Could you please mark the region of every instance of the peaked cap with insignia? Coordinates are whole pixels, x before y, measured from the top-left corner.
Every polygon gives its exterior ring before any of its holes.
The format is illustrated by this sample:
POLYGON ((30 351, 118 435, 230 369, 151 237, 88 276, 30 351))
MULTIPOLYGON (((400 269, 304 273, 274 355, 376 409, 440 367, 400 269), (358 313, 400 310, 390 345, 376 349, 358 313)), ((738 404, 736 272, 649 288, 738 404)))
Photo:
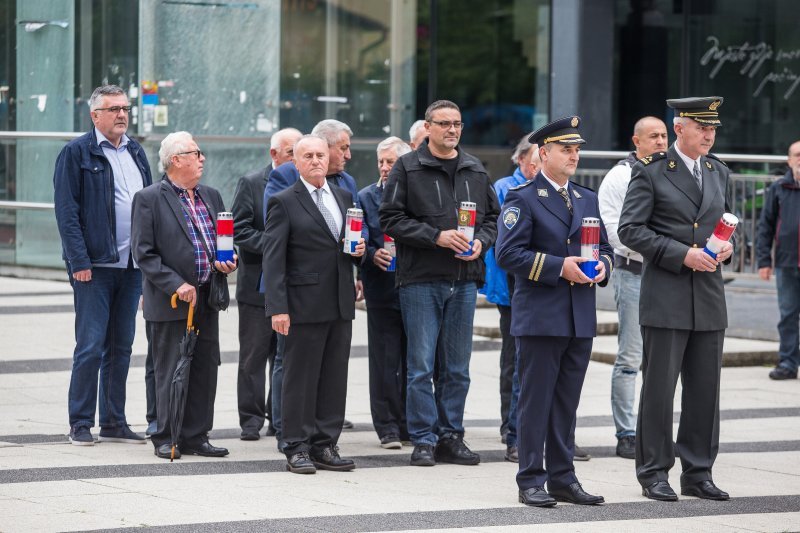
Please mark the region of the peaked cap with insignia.
POLYGON ((583 144, 586 142, 581 136, 578 129, 581 121, 580 117, 576 116, 569 116, 554 121, 542 127, 535 131, 529 136, 528 141, 541 147, 548 143, 553 142, 560 144, 583 144))
POLYGON ((720 126, 721 122, 719 119, 718 109, 722 104, 725 98, 717 96, 709 97, 695 97, 676 99, 668 99, 666 102, 669 107, 675 109, 675 116, 690 118, 703 125, 708 126, 720 126))

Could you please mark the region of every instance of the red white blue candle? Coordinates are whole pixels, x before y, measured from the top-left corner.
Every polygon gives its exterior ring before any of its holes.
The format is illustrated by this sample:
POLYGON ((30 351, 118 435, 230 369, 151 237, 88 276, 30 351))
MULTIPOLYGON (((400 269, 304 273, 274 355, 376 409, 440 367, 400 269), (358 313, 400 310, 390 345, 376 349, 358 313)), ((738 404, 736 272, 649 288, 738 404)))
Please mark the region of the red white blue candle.
POLYGON ((217 241, 216 260, 222 262, 233 261, 234 251, 234 241, 233 243, 234 229, 233 214, 230 212, 220 212, 217 216, 217 241))
POLYGON ((715 260, 717 255, 721 250, 724 243, 728 242, 733 234, 739 221, 737 217, 730 213, 724 213, 718 222, 712 234, 704 247, 704 251, 715 260))
POLYGON ((590 217, 582 218, 581 237, 581 257, 587 260, 579 264, 582 271, 589 279, 594 279, 598 273, 596 269, 599 261, 600 218, 590 217))
POLYGON ((362 235, 363 219, 363 211, 358 208, 348 208, 346 216, 344 242, 344 246, 343 251, 348 254, 355 254, 357 246, 362 235))

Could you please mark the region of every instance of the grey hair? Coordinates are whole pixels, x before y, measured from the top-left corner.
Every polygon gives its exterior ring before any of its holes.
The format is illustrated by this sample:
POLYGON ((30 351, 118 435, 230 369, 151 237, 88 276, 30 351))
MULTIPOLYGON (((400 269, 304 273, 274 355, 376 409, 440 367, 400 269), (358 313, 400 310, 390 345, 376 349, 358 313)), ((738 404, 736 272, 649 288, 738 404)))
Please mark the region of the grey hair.
POLYGON ((116 85, 104 85, 96 88, 93 92, 89 100, 89 106, 91 111, 93 111, 101 105, 101 99, 106 96, 113 96, 122 95, 127 96, 124 90, 120 87, 116 85))
POLYGON ((319 122, 312 130, 311 134, 325 139, 329 146, 334 146, 343 132, 348 134, 351 138, 353 136, 353 132, 348 125, 340 121, 333 119, 326 119, 319 122))
POLYGON ((295 128, 288 127, 280 130, 276 132, 271 136, 270 143, 270 148, 278 150, 282 142, 288 134, 296 134, 302 136, 301 132, 295 128))
POLYGON ((420 129, 424 127, 425 121, 421 119, 414 122, 411 126, 409 130, 409 139, 413 142, 420 129))
POLYGON ((381 152, 393 148, 397 157, 404 155, 412 151, 411 147, 404 141, 396 136, 392 136, 385 139, 378 144, 376 151, 379 157, 381 152))
POLYGON ((172 157, 182 152, 188 151, 190 143, 193 139, 192 135, 185 131, 179 131, 168 134, 162 141, 159 151, 159 161, 164 170, 168 169, 171 165, 171 161, 172 157))
POLYGON ((688 119, 684 117, 677 116, 673 118, 673 125, 685 125, 689 119, 688 119))
POLYGON ((530 133, 524 136, 519 142, 516 147, 511 157, 512 162, 516 165, 519 165, 520 159, 527 155, 533 146, 528 140, 530 133))

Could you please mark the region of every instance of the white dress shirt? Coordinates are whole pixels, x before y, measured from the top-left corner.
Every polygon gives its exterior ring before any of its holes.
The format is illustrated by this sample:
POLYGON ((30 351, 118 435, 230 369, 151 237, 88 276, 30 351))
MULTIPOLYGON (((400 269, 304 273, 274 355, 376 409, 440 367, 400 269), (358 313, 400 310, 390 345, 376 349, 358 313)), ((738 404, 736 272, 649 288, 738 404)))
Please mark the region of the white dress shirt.
POLYGON ((615 165, 606 175, 599 186, 598 196, 601 218, 606 229, 608 240, 614 249, 614 253, 639 262, 643 262, 643 256, 622 244, 617 234, 621 212, 632 173, 629 163, 615 165))

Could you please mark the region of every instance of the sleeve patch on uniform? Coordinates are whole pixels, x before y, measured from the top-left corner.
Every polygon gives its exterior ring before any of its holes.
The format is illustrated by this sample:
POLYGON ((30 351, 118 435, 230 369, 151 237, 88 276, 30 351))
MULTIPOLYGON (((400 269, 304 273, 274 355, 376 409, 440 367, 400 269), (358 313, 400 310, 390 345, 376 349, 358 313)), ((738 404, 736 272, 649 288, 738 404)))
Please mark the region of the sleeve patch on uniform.
POLYGON ((503 215, 503 223, 507 229, 511 230, 517 222, 519 218, 520 213, 520 209, 516 207, 509 207, 504 210, 503 215))

